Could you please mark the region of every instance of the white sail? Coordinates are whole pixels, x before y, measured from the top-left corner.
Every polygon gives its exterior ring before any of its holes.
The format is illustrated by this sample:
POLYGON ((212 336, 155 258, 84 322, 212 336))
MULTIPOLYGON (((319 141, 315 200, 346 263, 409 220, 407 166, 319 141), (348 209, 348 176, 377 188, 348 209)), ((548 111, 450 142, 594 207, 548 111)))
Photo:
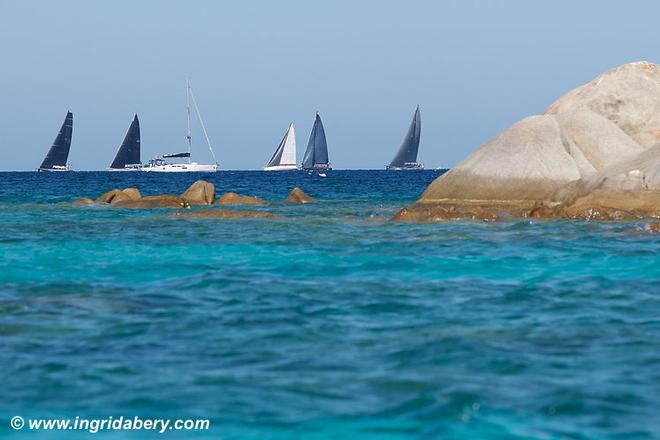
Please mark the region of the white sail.
POLYGON ((287 170, 293 170, 297 169, 296 160, 296 147, 295 130, 293 124, 290 124, 284 136, 264 170, 266 171, 287 170))
POLYGON ((287 132, 282 155, 280 162, 280 165, 296 165, 296 147, 295 130, 292 122, 287 132))

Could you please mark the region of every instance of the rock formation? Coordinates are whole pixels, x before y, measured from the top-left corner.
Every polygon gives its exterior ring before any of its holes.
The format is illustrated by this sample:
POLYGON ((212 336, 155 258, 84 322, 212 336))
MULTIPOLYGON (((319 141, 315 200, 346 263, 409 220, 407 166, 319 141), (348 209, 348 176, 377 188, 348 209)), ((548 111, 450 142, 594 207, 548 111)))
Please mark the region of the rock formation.
POLYGON ((138 200, 142 198, 140 191, 136 188, 126 188, 122 190, 123 193, 129 196, 131 200, 138 200))
POLYGON ((108 203, 113 204, 119 202, 125 201, 138 200, 141 198, 141 194, 137 188, 127 188, 123 190, 115 189, 100 196, 96 199, 96 203, 108 203))
POLYGON ((123 200, 112 204, 113 207, 120 208, 145 209, 146 208, 189 208, 190 204, 184 199, 178 196, 170 194, 163 194, 165 195, 151 196, 145 196, 138 200, 123 200))
POLYGON ((209 205, 214 204, 216 192, 215 185, 212 184, 203 180, 196 180, 187 190, 182 193, 180 197, 186 200, 191 205, 209 205))
POLYGON ((655 145, 660 144, 660 66, 646 62, 635 62, 609 70, 591 82, 570 92, 551 105, 544 114, 525 118, 480 147, 454 168, 434 181, 415 204, 398 212, 394 219, 415 221, 460 218, 476 218, 493 219, 508 215, 521 216, 585 218, 632 218, 655 216, 660 210, 657 206, 656 181, 660 180, 660 160, 655 160, 655 145))
POLYGON ((291 203, 300 203, 304 204, 309 203, 316 203, 316 199, 312 198, 299 188, 295 186, 292 190, 289 195, 285 201, 291 203))
POLYGON ((233 192, 229 192, 222 195, 218 202, 221 205, 259 205, 266 204, 266 201, 262 199, 256 197, 239 195, 239 194, 233 192))

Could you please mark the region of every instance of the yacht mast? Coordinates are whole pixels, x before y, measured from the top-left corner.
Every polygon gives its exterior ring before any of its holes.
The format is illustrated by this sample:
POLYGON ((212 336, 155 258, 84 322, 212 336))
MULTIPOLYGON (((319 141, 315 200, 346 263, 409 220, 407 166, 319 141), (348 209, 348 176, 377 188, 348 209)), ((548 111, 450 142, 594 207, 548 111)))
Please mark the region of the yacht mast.
POLYGON ((206 140, 209 149, 215 163, 217 164, 217 159, 215 155, 208 135, 203 121, 193 92, 188 81, 188 87, 190 98, 191 98, 198 118, 206 140))
POLYGON ((187 116, 187 138, 186 136, 188 147, 188 163, 192 162, 190 157, 191 151, 191 116, 190 101, 190 97, 191 89, 189 80, 187 78, 186 85, 187 83, 186 92, 187 116))

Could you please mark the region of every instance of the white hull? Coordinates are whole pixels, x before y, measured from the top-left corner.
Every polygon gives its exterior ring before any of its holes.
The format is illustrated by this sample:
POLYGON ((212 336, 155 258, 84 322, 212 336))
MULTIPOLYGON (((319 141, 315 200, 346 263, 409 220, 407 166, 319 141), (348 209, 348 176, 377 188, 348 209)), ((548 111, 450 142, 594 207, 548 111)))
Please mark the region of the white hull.
POLYGON ((39 168, 38 171, 43 172, 66 172, 71 171, 70 167, 69 165, 63 166, 55 165, 51 168, 39 168))
POLYGON ((194 163, 171 164, 155 165, 142 168, 142 171, 148 172, 169 173, 196 172, 216 172, 218 168, 218 164, 199 164, 192 162, 194 163))
POLYGON ((106 171, 117 172, 139 172, 144 171, 144 167, 127 167, 125 168, 110 168, 106 171))
POLYGON ((264 171, 289 171, 296 170, 298 169, 296 165, 294 164, 290 164, 292 165, 282 165, 270 166, 264 167, 264 171))

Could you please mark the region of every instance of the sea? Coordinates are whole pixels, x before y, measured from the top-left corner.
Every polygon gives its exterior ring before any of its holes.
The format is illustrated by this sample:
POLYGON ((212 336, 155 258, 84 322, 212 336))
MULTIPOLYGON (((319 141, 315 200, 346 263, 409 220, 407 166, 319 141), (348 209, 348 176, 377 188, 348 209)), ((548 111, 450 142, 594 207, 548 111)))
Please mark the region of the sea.
POLYGON ((498 222, 456 221, 420 225, 388 221, 397 210, 413 202, 442 171, 397 172, 328 170, 326 177, 298 172, 223 171, 208 175, 92 172, 48 173, 0 172, 0 438, 300 439, 660 439, 660 235, 649 234, 647 222, 546 221, 523 219, 498 222), (174 217, 171 209, 125 210, 101 206, 71 206, 78 197, 96 197, 112 188, 138 187, 144 195, 180 193, 199 177, 215 184, 219 194, 230 191, 265 198, 268 205, 229 208, 279 213, 280 219, 197 219, 174 217), (209 429, 157 432, 145 430, 34 430, 27 425, 31 419, 109 419, 209 420, 209 429), (282 202, 296 185, 318 200, 317 204, 299 205, 282 202), (19 429, 9 421, 20 416, 26 424, 19 429))

